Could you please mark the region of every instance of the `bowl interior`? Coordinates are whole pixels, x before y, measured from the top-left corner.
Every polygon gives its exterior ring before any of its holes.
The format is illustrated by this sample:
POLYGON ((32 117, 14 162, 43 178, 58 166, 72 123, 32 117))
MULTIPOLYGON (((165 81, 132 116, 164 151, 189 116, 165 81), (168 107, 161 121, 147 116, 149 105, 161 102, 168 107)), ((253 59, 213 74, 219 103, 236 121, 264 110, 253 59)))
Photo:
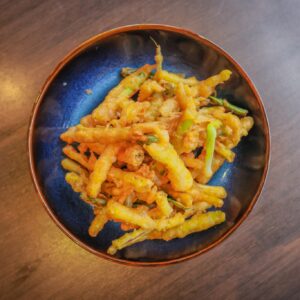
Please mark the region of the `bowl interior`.
POLYGON ((119 33, 94 42, 85 48, 62 67, 43 94, 33 125, 32 148, 33 166, 39 186, 48 206, 59 223, 77 239, 97 252, 104 253, 113 239, 119 237, 122 233, 117 223, 110 222, 96 239, 88 236, 88 228, 93 218, 92 209, 80 199, 64 180, 64 172, 60 166, 63 145, 58 136, 69 127, 78 123, 81 117, 91 112, 102 100, 109 90, 119 82, 121 67, 135 67, 154 62, 155 47, 149 36, 154 38, 162 47, 164 58, 164 68, 177 73, 183 73, 189 76, 195 75, 198 79, 207 78, 225 68, 232 70, 233 76, 229 83, 220 88, 219 95, 225 96, 234 103, 248 109, 255 120, 255 125, 248 136, 235 148, 236 158, 233 164, 225 163, 209 184, 224 186, 229 194, 222 209, 227 215, 227 222, 201 233, 196 233, 184 238, 167 242, 161 241, 146 241, 127 248, 117 253, 119 259, 142 262, 158 262, 172 260, 193 254, 215 242, 240 220, 247 210, 261 183, 266 163, 267 137, 265 116, 250 86, 234 64, 221 53, 207 44, 180 33, 166 30, 132 30, 127 32, 119 33), (92 93, 85 92, 90 89, 92 93))

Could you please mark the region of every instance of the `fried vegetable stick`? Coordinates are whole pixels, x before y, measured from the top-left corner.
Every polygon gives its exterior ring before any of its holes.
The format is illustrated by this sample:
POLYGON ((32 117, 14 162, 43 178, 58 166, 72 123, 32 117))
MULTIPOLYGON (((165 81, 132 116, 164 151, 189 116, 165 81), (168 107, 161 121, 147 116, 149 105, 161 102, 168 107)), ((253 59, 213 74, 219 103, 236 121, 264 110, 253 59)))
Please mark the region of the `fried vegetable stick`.
POLYGON ((86 170, 81 166, 79 164, 68 158, 64 159, 61 162, 62 167, 66 170, 77 173, 77 174, 82 175, 87 179, 88 178, 88 174, 87 170, 86 170))
POLYGON ((90 169, 87 157, 83 154, 77 152, 71 145, 67 145, 62 149, 63 153, 71 159, 77 162, 84 167, 89 170, 90 169))
POLYGON ((156 46, 156 54, 154 58, 156 63, 156 74, 162 71, 163 56, 162 54, 160 45, 159 45, 153 40, 156 46))
POLYGON ((203 201, 208 203, 216 207, 222 207, 224 203, 223 200, 216 196, 211 194, 209 194, 203 190, 204 189, 200 187, 195 183, 194 182, 193 186, 188 192, 192 197, 194 202, 198 202, 199 201, 203 202, 203 201))
POLYGON ((129 172, 113 167, 109 171, 108 175, 108 179, 113 180, 115 179, 120 180, 127 184, 131 185, 136 191, 141 193, 149 191, 151 191, 151 187, 152 187, 154 183, 151 180, 140 175, 135 172, 129 172))
POLYGON ((194 158, 193 155, 189 155, 190 154, 186 155, 181 155, 181 158, 184 162, 187 167, 190 168, 198 170, 202 170, 204 167, 204 161, 198 158, 194 158))
POLYGON ((216 86, 226 81, 230 78, 232 72, 229 70, 223 70, 218 74, 210 77, 204 80, 199 82, 198 87, 198 96, 208 98, 215 90, 216 86))
POLYGON ((156 224, 155 225, 155 221, 146 214, 142 214, 138 213, 136 209, 130 208, 127 207, 115 201, 111 200, 109 200, 107 205, 107 209, 108 213, 111 218, 119 220, 126 223, 137 225, 145 229, 154 229, 156 224))
POLYGON ((219 154, 223 157, 229 162, 233 162, 235 157, 235 153, 232 151, 227 147, 223 144, 218 141, 216 141, 215 146, 215 152, 219 154))
POLYGON ((248 116, 249 117, 245 117, 240 120, 242 125, 242 134, 243 136, 247 136, 249 132, 253 126, 254 124, 254 119, 252 117, 248 116))
POLYGON ((144 192, 144 191, 140 193, 138 192, 136 192, 136 195, 138 199, 147 203, 148 204, 153 204, 151 203, 155 202, 156 193, 157 193, 155 186, 154 188, 153 188, 149 191, 144 192))
POLYGON ((186 152, 183 145, 183 136, 190 130, 193 125, 196 118, 197 114, 195 103, 191 95, 190 90, 188 86, 181 83, 178 83, 176 90, 176 98, 183 112, 175 132, 172 137, 172 143, 179 154, 186 152))
POLYGON ((141 85, 138 97, 138 101, 141 102, 146 100, 155 93, 160 93, 164 91, 164 88, 156 81, 149 79, 148 79, 141 85))
POLYGON ((138 229, 131 232, 125 234, 119 238, 112 241, 112 245, 108 248, 107 253, 111 255, 114 255, 117 251, 134 244, 146 240, 148 237, 149 231, 142 229, 138 229))
POLYGON ((197 182, 203 184, 205 184, 210 180, 214 173, 216 173, 218 169, 222 166, 225 160, 224 158, 217 153, 215 153, 213 158, 212 165, 212 175, 210 176, 208 176, 205 174, 204 165, 204 156, 197 159, 200 163, 200 165, 203 165, 203 167, 204 168, 196 170, 198 171, 196 177, 195 177, 197 182))
POLYGON ((194 102, 191 96, 190 90, 188 86, 183 84, 182 82, 179 82, 176 89, 176 100, 177 100, 182 111, 189 109, 193 112, 192 113, 196 112, 196 107, 194 102))
POLYGON ((65 178, 66 182, 71 185, 71 186, 74 191, 79 193, 84 192, 86 186, 86 182, 85 178, 74 172, 68 172, 67 174, 66 172, 65 178))
POLYGON ((168 171, 168 175, 167 175, 171 182, 172 187, 176 191, 185 191, 192 187, 193 182, 193 178, 190 172, 185 166, 183 162, 178 155, 173 146, 169 143, 163 144, 153 143, 149 145, 144 145, 144 149, 148 152, 151 157, 165 166, 168 171))
POLYGON ((185 219, 182 213, 176 213, 173 217, 169 218, 165 218, 156 220, 155 221, 156 224, 155 229, 159 231, 164 231, 177 226, 185 222, 185 219))
POLYGON ((185 220, 196 213, 202 213, 204 212, 211 207, 212 207, 212 205, 206 202, 195 202, 192 207, 186 210, 185 210, 184 214, 185 220))
POLYGON ((175 238, 183 238, 188 235, 193 233, 202 231, 212 227, 221 223, 225 221, 225 213, 221 211, 211 211, 213 212, 202 213, 194 215, 191 219, 187 220, 182 224, 174 228, 172 228, 164 232, 158 232, 156 231, 150 234, 149 239, 162 239, 166 241, 171 240, 175 238))
POLYGON ((92 237, 96 237, 103 228, 104 226, 107 222, 108 221, 107 212, 106 208, 102 208, 95 217, 90 226, 88 231, 90 236, 92 237))
POLYGON ((215 186, 205 185, 194 182, 193 187, 194 188, 198 190, 199 192, 203 192, 209 195, 217 197, 223 199, 227 197, 227 193, 224 187, 220 186, 215 186))
POLYGON ((121 102, 129 98, 136 93, 141 85, 147 78, 152 70, 153 70, 154 66, 149 65, 145 65, 136 71, 130 75, 124 78, 116 87, 111 90, 105 98, 103 102, 92 112, 92 116, 98 124, 104 125, 108 122, 116 117, 117 110, 121 102))
POLYGON ((105 149, 107 145, 99 143, 82 143, 79 145, 84 145, 86 148, 95 153, 99 155, 101 155, 105 149))
MULTIPOLYGON (((166 186, 165 188, 167 189, 168 194, 175 198, 178 201, 182 204, 184 208, 189 208, 192 206, 193 200, 192 196, 186 192, 179 192, 175 191, 171 188, 166 186)), ((171 202, 174 204, 174 203, 172 200, 171 202)), ((179 207, 181 206, 176 205, 179 207)))
POLYGON ((195 85, 199 84, 199 82, 195 77, 185 78, 173 73, 169 72, 165 70, 163 70, 158 73, 157 72, 157 77, 156 77, 158 81, 164 80, 165 81, 176 84, 181 83, 189 85, 195 85))
POLYGON ((101 189, 101 187, 102 183, 106 180, 107 176, 108 173, 112 165, 116 160, 116 156, 118 151, 119 151, 120 146, 118 145, 108 145, 105 149, 101 156, 97 160, 93 171, 90 175, 88 184, 86 190, 89 196, 95 198, 96 198, 101 189))
POLYGON ((129 127, 125 127, 115 128, 105 127, 87 128, 80 125, 70 128, 65 132, 61 134, 60 138, 64 141, 68 143, 78 142, 79 143, 90 143, 109 144, 118 143, 126 141, 137 141, 146 142, 148 133, 152 133, 156 135, 160 142, 168 142, 169 138, 168 131, 161 127, 163 126, 158 122, 149 122, 147 123, 142 123, 134 124, 129 127))
POLYGON ((124 141, 135 140, 136 137, 131 127, 115 128, 100 127, 92 128, 87 128, 79 125, 74 128, 73 126, 60 136, 63 141, 68 141, 82 143, 99 143, 104 144, 118 143, 124 141))
POLYGON ((160 191, 156 193, 155 198, 155 199, 157 206, 161 212, 165 217, 169 217, 173 211, 173 209, 171 205, 169 203, 168 199, 167 194, 161 191, 160 191))

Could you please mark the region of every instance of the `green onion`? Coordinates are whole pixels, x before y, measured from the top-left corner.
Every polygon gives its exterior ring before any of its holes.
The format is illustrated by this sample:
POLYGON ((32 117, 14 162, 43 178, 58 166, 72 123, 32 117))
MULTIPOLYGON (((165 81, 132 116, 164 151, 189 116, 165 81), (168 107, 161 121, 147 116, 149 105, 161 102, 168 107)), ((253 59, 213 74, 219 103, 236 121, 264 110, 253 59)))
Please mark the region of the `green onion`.
POLYGON ((178 132, 181 136, 182 135, 188 131, 193 125, 193 120, 189 119, 184 120, 179 126, 178 128, 178 132))
POLYGON ((143 144, 150 145, 152 143, 156 143, 160 140, 155 136, 151 135, 146 135, 147 140, 145 141, 137 141, 138 144, 143 145, 143 144))
POLYGON ((212 164, 215 147, 215 143, 217 134, 217 130, 216 129, 221 126, 221 122, 216 120, 208 124, 207 129, 207 134, 205 152, 206 150, 205 157, 205 172, 206 176, 210 177, 212 174, 212 164))
POLYGON ((152 143, 157 143, 159 141, 157 137, 152 135, 147 135, 147 141, 144 143, 148 145, 152 143))
POLYGON ((223 106, 234 113, 239 116, 246 116, 248 114, 248 110, 241 108, 230 103, 226 100, 224 100, 224 102, 223 106))
POLYGON ((218 105, 223 106, 228 110, 234 113, 239 116, 245 116, 248 114, 248 110, 244 109, 232 104, 225 99, 218 98, 213 96, 209 96, 209 100, 210 98, 214 104, 218 105))
POLYGON ((181 209, 186 210, 187 208, 181 203, 177 201, 172 198, 168 197, 167 200, 172 203, 175 204, 173 205, 181 209))
POLYGON ((218 97, 209 96, 209 100, 210 98, 214 104, 218 105, 223 106, 223 99, 217 98, 218 97))

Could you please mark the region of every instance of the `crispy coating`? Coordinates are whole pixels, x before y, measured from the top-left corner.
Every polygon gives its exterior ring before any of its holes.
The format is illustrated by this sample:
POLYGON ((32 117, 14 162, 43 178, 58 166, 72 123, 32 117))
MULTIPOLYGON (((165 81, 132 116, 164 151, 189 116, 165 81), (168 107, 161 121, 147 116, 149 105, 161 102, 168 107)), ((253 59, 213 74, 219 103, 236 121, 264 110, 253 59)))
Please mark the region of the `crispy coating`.
POLYGON ((128 99, 137 92, 142 83, 146 80, 153 68, 153 66, 145 65, 133 73, 122 80, 119 85, 112 89, 101 104, 93 111, 92 116, 93 118, 98 124, 105 125, 111 120, 116 117, 120 104, 128 99))
POLYGON ((100 231, 101 231, 108 220, 106 208, 103 208, 103 209, 99 211, 97 215, 96 215, 89 228, 89 235, 93 237, 96 237, 100 231))
POLYGON ((136 209, 127 207, 115 201, 111 200, 110 200, 107 205, 108 214, 112 219, 116 219, 122 221, 126 223, 137 225, 141 227, 141 228, 150 229, 154 229, 156 225, 153 219, 152 219, 146 214, 142 214, 136 211, 136 209))
POLYGON ((152 143, 152 144, 143 146, 145 149, 153 159, 159 162, 165 166, 168 171, 168 176, 175 191, 183 191, 187 190, 191 187, 193 183, 193 179, 191 174, 182 161, 172 145, 172 144, 168 143, 164 144, 152 143))
POLYGON ((165 217, 169 217, 172 214, 173 210, 173 209, 169 202, 167 198, 167 194, 165 192, 159 191, 161 192, 157 192, 155 196, 155 200, 157 204, 157 206, 161 212, 165 217))
POLYGON ((142 163, 144 159, 144 151, 141 145, 135 144, 133 144, 128 147, 122 148, 118 154, 117 159, 119 160, 117 161, 123 162, 130 165, 135 167, 139 167, 142 163))
POLYGON ((127 184, 131 185, 136 191, 141 193, 145 192, 149 192, 154 183, 150 180, 140 175, 135 172, 130 172, 124 171, 118 168, 112 167, 109 172, 108 175, 108 179, 111 180, 117 180, 122 181, 127 184))
POLYGON ((96 162, 93 170, 91 174, 90 175, 89 181, 86 189, 89 196, 92 197, 96 198, 99 192, 100 192, 102 183, 106 180, 109 171, 112 165, 116 160, 117 153, 119 150, 119 145, 108 145, 102 154, 96 162))
POLYGON ((191 233, 198 232, 202 231, 219 224, 225 221, 225 216, 224 212, 220 211, 214 211, 212 212, 202 213, 194 215, 191 219, 187 220, 179 226, 175 227, 163 232, 154 232, 148 237, 151 239, 162 239, 166 241, 171 240, 175 238, 183 238, 191 233))

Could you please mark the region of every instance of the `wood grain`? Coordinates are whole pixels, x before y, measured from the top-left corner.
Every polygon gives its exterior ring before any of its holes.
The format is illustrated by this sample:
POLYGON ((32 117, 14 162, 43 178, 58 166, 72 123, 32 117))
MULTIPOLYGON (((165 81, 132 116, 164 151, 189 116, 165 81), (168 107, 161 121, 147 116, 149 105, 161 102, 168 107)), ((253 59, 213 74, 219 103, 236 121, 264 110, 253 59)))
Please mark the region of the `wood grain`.
POLYGON ((0 299, 94 299, 300 299, 300 172, 297 165, 300 154, 299 128, 300 120, 299 84, 300 80, 300 1, 295 0, 211 1, 151 1, 145 0, 115 1, 48 1, 30 0, 18 1, 0 0, 0 7, 0 180, 0 234, 0 299), (110 28, 135 23, 161 23, 186 27, 205 36, 223 47, 244 67, 256 84, 263 98, 270 122, 272 138, 271 166, 264 191, 254 210, 246 221, 235 233, 218 247, 200 257, 184 263, 162 268, 135 268, 118 265, 95 257, 72 242, 52 222, 39 202, 31 181, 28 169, 26 146, 27 127, 33 103, 45 79, 60 59, 75 46, 97 33, 110 28))

